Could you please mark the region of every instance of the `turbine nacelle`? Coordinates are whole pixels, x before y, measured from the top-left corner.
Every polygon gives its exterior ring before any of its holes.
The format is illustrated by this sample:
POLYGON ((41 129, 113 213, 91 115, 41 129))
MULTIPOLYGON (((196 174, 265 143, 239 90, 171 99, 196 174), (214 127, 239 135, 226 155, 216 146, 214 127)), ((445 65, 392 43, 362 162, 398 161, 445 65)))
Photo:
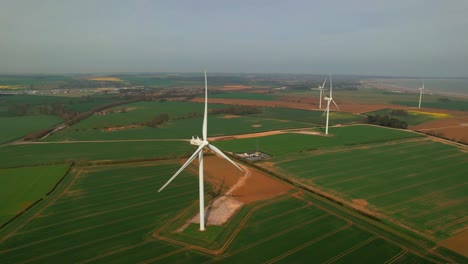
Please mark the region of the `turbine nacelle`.
POLYGON ((198 146, 205 145, 209 144, 208 143, 207 141, 205 142, 197 136, 192 136, 192 139, 190 140, 190 144, 198 146))

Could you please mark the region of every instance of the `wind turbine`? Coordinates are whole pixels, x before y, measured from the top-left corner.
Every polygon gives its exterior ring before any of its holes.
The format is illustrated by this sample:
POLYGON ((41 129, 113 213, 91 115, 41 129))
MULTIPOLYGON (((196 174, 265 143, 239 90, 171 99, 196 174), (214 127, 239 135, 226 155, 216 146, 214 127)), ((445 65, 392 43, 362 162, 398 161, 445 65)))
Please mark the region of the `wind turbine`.
POLYGON ((203 151, 206 146, 217 154, 231 163, 240 170, 243 171, 241 167, 233 161, 226 156, 223 152, 216 147, 210 144, 207 140, 207 81, 206 70, 205 73, 205 95, 204 116, 202 130, 202 140, 197 135, 196 139, 194 136, 190 141, 190 144, 198 146, 198 148, 192 155, 174 175, 157 191, 160 192, 180 174, 196 157, 198 154, 199 162, 199 202, 200 206, 199 210, 200 220, 200 232, 205 230, 204 202, 204 180, 203 157, 203 151))
POLYGON ((330 72, 330 96, 328 97, 326 97, 323 99, 327 101, 327 107, 324 113, 326 112, 326 127, 325 134, 328 135, 328 131, 329 117, 330 103, 333 102, 335 106, 336 106, 338 110, 340 110, 338 106, 334 100, 333 101, 332 94, 332 77, 330 72))
POLYGON ((325 83, 326 83, 326 77, 322 85, 318 87, 320 92, 319 108, 321 111, 322 107, 322 95, 325 83))
POLYGON ((423 83, 422 87, 419 88, 420 92, 419 103, 418 108, 422 107, 421 106, 422 95, 424 90, 424 80, 423 83))

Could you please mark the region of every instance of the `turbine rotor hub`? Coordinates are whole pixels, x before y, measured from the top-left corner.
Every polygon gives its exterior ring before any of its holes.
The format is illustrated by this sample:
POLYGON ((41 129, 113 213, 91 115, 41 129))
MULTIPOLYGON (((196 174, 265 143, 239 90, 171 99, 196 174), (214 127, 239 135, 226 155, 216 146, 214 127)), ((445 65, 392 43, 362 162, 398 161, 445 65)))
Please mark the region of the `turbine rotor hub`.
POLYGON ((197 136, 196 138, 194 135, 190 141, 190 144, 198 146, 204 145, 205 143, 204 141, 197 136))

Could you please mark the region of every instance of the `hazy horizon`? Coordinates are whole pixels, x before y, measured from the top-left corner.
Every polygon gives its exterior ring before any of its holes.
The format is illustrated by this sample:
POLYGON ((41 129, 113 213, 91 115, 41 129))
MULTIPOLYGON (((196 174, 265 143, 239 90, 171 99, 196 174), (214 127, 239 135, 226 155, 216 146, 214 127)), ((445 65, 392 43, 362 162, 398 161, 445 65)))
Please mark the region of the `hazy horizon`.
POLYGON ((466 78, 468 71, 468 35, 464 33, 468 24, 468 1, 405 1, 377 2, 368 0, 339 2, 335 1, 244 1, 228 2, 211 0, 203 1, 151 1, 147 0, 129 1, 69 1, 47 0, 43 1, 3 1, 0 13, 0 29, 3 34, 0 44, 0 74, 54 74, 129 73, 191 73, 201 71, 233 73, 259 73, 325 74, 331 72, 344 75, 466 78))

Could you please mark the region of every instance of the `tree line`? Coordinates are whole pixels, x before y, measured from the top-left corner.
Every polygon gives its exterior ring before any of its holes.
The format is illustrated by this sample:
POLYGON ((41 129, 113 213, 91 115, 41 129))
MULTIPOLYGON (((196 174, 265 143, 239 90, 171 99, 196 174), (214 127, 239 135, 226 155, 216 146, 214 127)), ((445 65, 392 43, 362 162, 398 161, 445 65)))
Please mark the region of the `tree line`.
POLYGON ((235 105, 224 108, 219 108, 211 109, 208 114, 214 114, 212 115, 221 114, 244 115, 253 114, 257 114, 262 112, 262 109, 256 106, 248 106, 235 105))
POLYGON ((396 128, 406 129, 408 126, 407 122, 398 119, 387 115, 382 116, 378 115, 373 116, 369 115, 367 118, 368 123, 371 124, 389 127, 396 128))

